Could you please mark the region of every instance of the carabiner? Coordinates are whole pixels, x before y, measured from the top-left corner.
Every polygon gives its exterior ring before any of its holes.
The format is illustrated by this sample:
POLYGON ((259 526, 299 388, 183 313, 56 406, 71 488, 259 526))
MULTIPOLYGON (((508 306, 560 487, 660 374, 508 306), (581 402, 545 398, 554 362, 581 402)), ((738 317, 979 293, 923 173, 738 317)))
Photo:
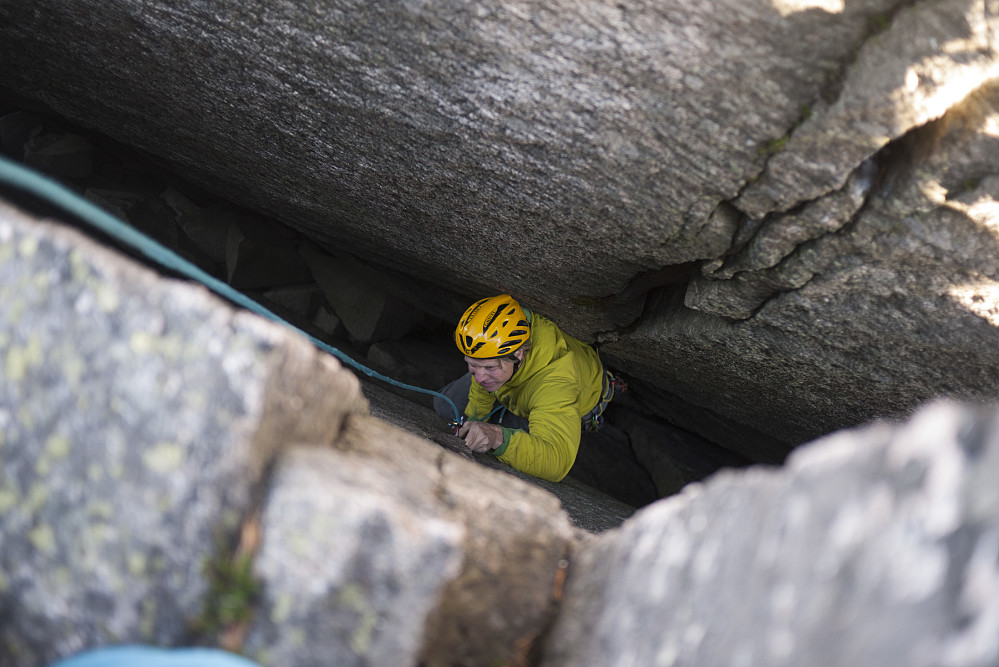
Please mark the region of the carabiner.
POLYGON ((449 420, 448 425, 450 427, 452 435, 457 435, 461 427, 465 421, 465 416, 461 415, 458 420, 449 420))

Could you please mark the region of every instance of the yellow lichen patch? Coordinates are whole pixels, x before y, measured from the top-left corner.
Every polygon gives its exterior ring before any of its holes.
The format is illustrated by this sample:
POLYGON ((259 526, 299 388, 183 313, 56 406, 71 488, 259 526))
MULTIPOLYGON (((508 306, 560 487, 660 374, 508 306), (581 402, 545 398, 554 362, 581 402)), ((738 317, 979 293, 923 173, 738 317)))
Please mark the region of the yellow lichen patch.
POLYGON ((55 590, 67 590, 73 581, 73 572, 67 567, 63 566, 55 569, 51 575, 51 583, 55 590))
POLYGON ((9 261, 14 255, 14 249, 12 244, 6 243, 0 243, 0 263, 5 263, 9 261))
POLYGON ((14 507, 18 504, 19 496, 17 492, 8 488, 0 488, 0 514, 5 513, 14 507))
POLYGON ((74 249, 70 254, 70 261, 73 278, 74 281, 83 282, 91 275, 89 267, 86 259, 86 255, 79 249, 74 249))
POLYGON ((32 276, 31 283, 35 290, 42 292, 47 291, 51 283, 51 278, 48 272, 41 272, 32 276))
POLYGON ((5 378, 12 382, 19 382, 23 381, 29 369, 40 364, 43 359, 42 343, 38 336, 32 336, 24 347, 11 346, 7 351, 4 362, 5 378))
POLYGON ((91 524, 87 532, 87 536, 92 543, 97 544, 101 544, 107 542, 114 534, 112 527, 108 524, 104 523, 100 523, 96 524, 91 524))
POLYGON ((37 513, 49 498, 49 491, 46 484, 35 482, 31 487, 28 492, 25 506, 29 514, 34 515, 37 513))
POLYGON ((183 341, 178 335, 162 336, 156 336, 144 331, 137 331, 132 333, 129 340, 130 348, 135 355, 148 354, 155 354, 171 360, 180 358, 183 351, 183 341))
POLYGON ((34 417, 29 406, 25 405, 18 410, 18 421, 25 431, 31 431, 34 427, 34 417))
POLYGON ((355 654, 359 656, 366 655, 370 649, 378 618, 377 612, 370 606, 363 589, 360 585, 351 583, 346 585, 340 590, 339 599, 340 603, 358 613, 360 617, 356 627, 350 638, 350 645, 355 654))
POLYGON ((64 459, 69 455, 71 447, 70 441, 64 436, 57 434, 48 437, 44 448, 36 463, 35 468, 36 473, 41 476, 47 476, 51 471, 52 463, 64 459))
POLYGON ((87 511, 90 516, 96 518, 100 518, 110 520, 114 513, 114 509, 111 503, 107 501, 96 501, 91 503, 87 507, 87 511))
POLYGON ((39 246, 38 239, 33 237, 24 237, 18 244, 18 252, 20 256, 27 258, 33 257, 37 252, 39 246))
POLYGON ((146 557, 140 553, 134 552, 127 555, 127 567, 130 573, 135 576, 141 576, 146 570, 146 557))
POLYGON ((175 471, 179 468, 184 459, 184 449, 175 443, 167 443, 163 442, 156 445, 147 450, 143 455, 143 462, 149 469, 159 474, 164 474, 175 471))
POLYGON ((45 455, 41 455, 35 463, 35 470, 36 474, 43 477, 48 476, 51 471, 51 461, 45 455))
POLYGON ((274 623, 279 625, 283 624, 290 619, 292 611, 294 607, 294 596, 287 592, 283 592, 277 596, 272 608, 271 618, 274 623))
POLYGON ((70 387, 78 387, 85 371, 86 366, 82 358, 74 353, 65 355, 62 365, 63 376, 70 387))
POLYGON ((111 286, 105 283, 101 283, 95 287, 95 295, 98 306, 104 311, 109 313, 117 310, 120 304, 120 299, 116 290, 111 286))
POLYGON ((65 459, 69 455, 71 448, 71 444, 68 438, 62 435, 57 434, 49 437, 46 443, 45 450, 46 455, 54 461, 65 459))
POLYGON ((56 546, 56 541, 54 532, 50 525, 45 524, 35 528, 28 533, 28 538, 33 547, 37 550, 47 555, 55 552, 56 546))

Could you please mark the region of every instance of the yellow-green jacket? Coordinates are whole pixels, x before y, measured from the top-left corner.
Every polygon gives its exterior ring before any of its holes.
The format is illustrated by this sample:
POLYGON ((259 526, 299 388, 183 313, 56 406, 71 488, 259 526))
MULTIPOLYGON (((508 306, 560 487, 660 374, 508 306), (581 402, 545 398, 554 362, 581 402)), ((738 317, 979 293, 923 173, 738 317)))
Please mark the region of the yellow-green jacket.
POLYGON ((524 309, 531 324, 531 347, 520 366, 511 378, 495 392, 488 392, 473 379, 465 412, 470 420, 485 419, 498 401, 514 414, 529 419, 529 431, 504 428, 504 443, 492 452, 502 461, 527 474, 551 481, 561 481, 574 463, 580 442, 582 417, 595 407, 602 394, 603 367, 594 348, 563 332, 552 321, 524 309))

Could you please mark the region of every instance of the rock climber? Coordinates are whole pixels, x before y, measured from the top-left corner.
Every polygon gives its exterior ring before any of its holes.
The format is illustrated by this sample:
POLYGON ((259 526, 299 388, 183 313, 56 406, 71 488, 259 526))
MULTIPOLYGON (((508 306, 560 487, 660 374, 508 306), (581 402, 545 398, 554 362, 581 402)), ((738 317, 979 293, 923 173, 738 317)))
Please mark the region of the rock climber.
MULTIPOLYGON (((471 451, 488 452, 522 472, 554 482, 561 481, 571 469, 576 458, 583 430, 596 430, 602 422, 604 411, 616 391, 623 388, 623 383, 605 370, 594 348, 564 332, 550 320, 521 306, 511 295, 505 294, 479 300, 467 309, 460 319, 455 331, 455 341, 468 366, 468 373, 444 387, 440 393, 451 399, 466 419, 457 432, 471 451)), ((437 396, 434 409, 442 416, 453 417, 453 411, 446 401, 437 396)))

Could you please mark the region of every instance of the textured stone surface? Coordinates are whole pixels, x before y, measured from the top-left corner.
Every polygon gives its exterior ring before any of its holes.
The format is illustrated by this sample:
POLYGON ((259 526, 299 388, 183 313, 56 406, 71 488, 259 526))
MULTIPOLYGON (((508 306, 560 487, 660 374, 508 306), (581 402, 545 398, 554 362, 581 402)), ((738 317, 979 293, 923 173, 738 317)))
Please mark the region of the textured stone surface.
POLYGON ((345 415, 368 409, 355 378, 299 337, 250 315, 240 314, 202 288, 164 279, 66 228, 39 222, 0 202, 0 460, 0 665, 22 667, 47 664, 53 659, 90 646, 116 642, 180 643, 189 640, 188 623, 199 614, 207 585, 201 573, 206 559, 216 555, 218 540, 233 535, 274 452, 291 442, 323 443, 335 439, 345 415))
POLYGON ((305 243, 299 250, 302 260, 330 303, 339 315, 345 328, 353 339, 367 343, 381 340, 402 337, 423 321, 424 313, 413 305, 396 297, 379 285, 379 277, 366 266, 348 257, 337 257, 305 243))
POLYGON ((829 75, 853 59, 872 19, 902 3, 886 0, 852 1, 830 11, 778 6, 768 0, 727 0, 621 5, 574 1, 417 4, 345 1, 306 5, 290 1, 155 3, 48 1, 40 5, 6 4, 0 12, 0 82, 52 105, 58 112, 171 160, 229 197, 285 219, 330 246, 473 295, 516 283, 522 296, 591 332, 637 316, 640 300, 598 301, 623 291, 634 277, 648 269, 717 256, 728 248, 736 220, 712 214, 720 202, 733 198, 762 169, 768 142, 783 137, 827 86, 829 75), (150 117, 160 129, 149 133, 150 117))
POLYGON ((441 603, 428 619, 420 661, 429 667, 506 663, 515 659, 545 629, 554 612, 555 584, 562 560, 567 558, 581 533, 573 529, 557 498, 532 484, 475 463, 375 417, 353 417, 334 445, 339 451, 364 460, 369 466, 380 468, 377 479, 394 480, 395 488, 384 493, 395 498, 404 493, 416 511, 430 503, 432 513, 465 527, 460 572, 443 589, 441 603))
POLYGON ((570 477, 565 478, 562 482, 555 483, 528 476, 499 461, 493 456, 472 452, 455 436, 447 430, 446 421, 429 408, 421 406, 387 391, 383 384, 373 381, 363 381, 364 392, 371 404, 371 414, 409 432, 436 443, 450 452, 488 468, 496 469, 547 491, 557 498, 574 526, 582 530, 598 533, 618 526, 636 511, 634 507, 597 490, 570 477))
POLYGON ((293 450, 281 457, 262 516, 263 542, 253 567, 264 584, 264 598, 258 606, 244 649, 246 654, 264 665, 417 665, 429 612, 438 606, 444 584, 458 574, 463 558, 464 526, 442 518, 439 506, 435 511, 432 480, 422 484, 403 484, 393 470, 334 450, 310 447, 293 450))
POLYGON ((347 2, 112 2, 48 0, 0 5, 0 85, 27 100, 149 152, 215 193, 293 226, 331 252, 392 270, 380 290, 452 322, 472 299, 507 290, 582 338, 597 340, 650 390, 643 399, 657 415, 675 414, 678 426, 756 460, 779 463, 795 444, 878 416, 903 416, 930 396, 988 399, 997 392, 995 253, 996 186, 995 113, 999 8, 994 0, 722 1, 609 5, 601 2, 371 3, 347 2))
MULTIPOLYGON (((968 98, 945 117, 894 145, 894 157, 884 163, 876 186, 860 211, 842 228, 799 246, 771 268, 751 268, 752 247, 731 261, 744 269, 727 280, 715 279, 710 298, 702 292, 695 312, 681 306, 677 294, 665 294, 648 305, 643 323, 626 338, 604 349, 635 366, 667 364, 670 370, 650 382, 699 406, 714 405, 714 412, 794 445, 841 427, 881 416, 903 417, 919 403, 940 394, 987 401, 999 391, 996 302, 998 275, 995 262, 999 214, 999 151, 993 128, 999 118, 999 86, 993 84, 968 98), (761 287, 752 317, 737 321, 707 313, 729 314, 728 305, 747 296, 746 286, 761 287)), ((677 413, 678 424, 760 460, 763 440, 750 432, 709 435, 710 420, 685 424, 677 413)), ((686 292, 687 304, 700 283, 696 282, 686 292)))
POLYGON ((585 546, 570 571, 563 605, 542 665, 700 665, 743 664, 835 666, 889 664, 989 667, 999 661, 999 489, 994 482, 999 466, 999 413, 940 402, 919 412, 910 422, 899 425, 882 424, 836 434, 797 450, 783 470, 756 468, 740 473, 724 473, 639 512, 620 529, 603 534, 585 546))
MULTIPOLYGON (((772 211, 784 211, 801 202, 813 200, 842 187, 848 176, 865 160, 892 141, 944 115, 950 108, 999 74, 999 9, 993 0, 964 0, 914 3, 900 8, 890 19, 890 28, 864 43, 842 74, 842 86, 834 100, 818 99, 778 153, 769 160, 764 174, 736 199, 736 205, 752 217, 761 217, 772 211)), ((886 23, 888 15, 871 18, 886 23)))
MULTIPOLYGON (((642 467, 648 471, 654 483, 658 499, 678 492, 687 484, 704 478, 723 468, 740 468, 752 464, 749 460, 689 432, 658 420, 652 419, 622 405, 612 407, 608 418, 627 433, 633 455, 642 467)), ((615 402, 626 403, 625 397, 618 397, 615 402)))

